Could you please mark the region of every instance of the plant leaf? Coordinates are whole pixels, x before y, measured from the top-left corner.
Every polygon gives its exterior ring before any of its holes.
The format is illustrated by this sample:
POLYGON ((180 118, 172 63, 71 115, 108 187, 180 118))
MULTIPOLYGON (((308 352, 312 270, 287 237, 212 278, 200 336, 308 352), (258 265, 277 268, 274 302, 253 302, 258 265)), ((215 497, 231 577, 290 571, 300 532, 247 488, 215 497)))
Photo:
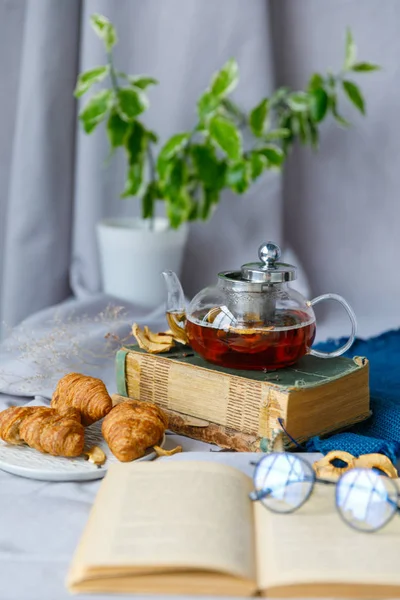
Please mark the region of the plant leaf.
POLYGON ((80 114, 79 117, 86 133, 91 133, 102 120, 106 117, 107 113, 111 106, 112 102, 112 90, 102 90, 92 96, 83 109, 80 114))
POLYGON ((260 137, 262 136, 267 126, 268 108, 268 98, 265 98, 250 112, 249 119, 250 128, 255 136, 260 137))
POLYGON ((248 188, 250 184, 250 179, 249 166, 247 162, 243 160, 241 160, 228 167, 226 175, 226 181, 228 186, 237 193, 241 194, 245 192, 248 188))
POLYGON ((223 97, 232 92, 238 83, 239 75, 238 65, 235 59, 231 58, 225 64, 221 69, 221 70, 214 75, 211 83, 210 90, 211 94, 216 97, 219 98, 223 97))
POLYGON ((290 94, 287 98, 287 102, 290 108, 295 112, 302 112, 308 110, 310 102, 309 95, 305 92, 297 92, 290 94))
POLYGON ((277 146, 273 145, 268 145, 256 151, 263 155, 267 158, 269 164, 275 166, 280 167, 284 161, 285 155, 282 149, 277 146))
POLYGON ((298 133, 300 141, 302 144, 306 144, 308 140, 308 138, 307 117, 303 114, 305 113, 299 113, 293 116, 293 121, 297 120, 298 124, 298 133))
POLYGON ((168 173, 168 178, 165 184, 165 191, 168 196, 174 196, 179 194, 184 186, 187 180, 187 166, 185 162, 182 158, 178 158, 174 157, 171 167, 168 173))
POLYGON ((109 20, 105 16, 98 14, 93 14, 90 19, 93 28, 98 37, 104 41, 107 52, 110 52, 113 47, 117 42, 118 40, 115 28, 109 20))
POLYGON ((141 190, 144 178, 144 160, 140 160, 129 167, 126 181, 125 188, 122 194, 121 193, 121 198, 126 198, 130 196, 140 195, 141 190))
POLYGON ((218 160, 212 147, 208 145, 193 145, 191 148, 191 155, 199 178, 203 183, 205 187, 220 189, 224 186, 224 181, 226 165, 218 160))
POLYGON ((203 188, 203 201, 201 207, 201 211, 200 216, 204 221, 209 219, 211 215, 213 207, 218 204, 219 198, 219 193, 217 190, 210 188, 203 188))
POLYGON ((166 199, 166 211, 169 222, 172 229, 178 229, 184 221, 184 215, 182 209, 182 204, 179 197, 173 199, 168 197, 166 199))
POLYGON ((147 133, 142 124, 138 121, 134 121, 130 126, 129 132, 126 136, 124 141, 126 150, 128 157, 128 162, 130 166, 132 166, 137 163, 144 161, 144 157, 147 141, 147 133))
POLYGON ((109 72, 109 66, 100 66, 79 74, 77 82, 74 92, 74 95, 77 99, 87 92, 93 84, 100 82, 106 77, 109 72))
POLYGON ((294 119, 295 115, 291 114, 282 117, 279 121, 279 127, 290 133, 283 138, 282 139, 282 146, 284 153, 287 153, 292 145, 295 138, 295 131, 294 131, 296 124, 295 125, 296 120, 294 119))
POLYGON ((276 128, 278 129, 268 131, 263 137, 264 137, 264 139, 269 141, 287 138, 291 137, 291 133, 290 129, 286 128, 276 128))
POLYGON ((156 85, 160 82, 158 80, 152 77, 144 75, 139 75, 135 76, 127 76, 127 77, 129 81, 133 86, 143 90, 147 88, 148 86, 152 85, 156 85))
POLYGON ((349 99, 358 109, 365 116, 365 102, 360 90, 357 85, 353 82, 346 80, 342 82, 344 92, 345 92, 349 99))
POLYGON ((234 124, 225 118, 219 117, 214 117, 210 120, 209 127, 209 133, 212 138, 231 160, 237 160, 240 158, 242 150, 242 142, 240 133, 234 124))
POLYGON ((166 197, 166 211, 170 224, 173 229, 177 229, 183 222, 187 220, 192 210, 192 200, 185 189, 181 189, 178 193, 171 194, 166 197))
POLYGON ((277 104, 282 101, 286 100, 287 95, 289 94, 290 90, 288 87, 280 87, 271 95, 270 100, 270 107, 277 104))
POLYGON ((357 54, 357 49, 350 28, 347 28, 346 35, 345 57, 344 66, 344 70, 348 70, 352 68, 356 60, 357 54))
POLYGON ((336 80, 334 75, 329 71, 328 70, 328 74, 327 79, 328 85, 332 90, 335 89, 336 84, 336 80))
POLYGON ((267 158, 262 154, 261 154, 256 151, 252 151, 250 158, 251 172, 251 177, 253 181, 257 179, 263 172, 267 168, 268 164, 267 158))
POLYGON ((200 121, 202 121, 214 113, 220 104, 220 99, 209 91, 206 91, 199 99, 197 103, 197 108, 200 121))
POLYGON ((198 202, 197 202, 192 199, 191 207, 189 211, 188 217, 188 221, 196 221, 199 217, 199 206, 198 202))
POLYGON ((186 144, 190 137, 190 133, 178 133, 171 137, 164 145, 160 152, 160 156, 165 159, 168 159, 176 155, 186 144))
POLYGON ((308 85, 308 90, 311 91, 324 87, 324 81, 323 77, 319 74, 315 72, 310 78, 308 85))
POLYGON ((381 70, 381 66, 374 64, 365 62, 361 62, 352 65, 351 70, 357 72, 369 72, 374 71, 381 70))
POLYGON ((147 135, 150 140, 155 143, 159 142, 158 141, 158 137, 156 133, 150 130, 147 130, 147 135))
POLYGON ((149 104, 146 96, 141 91, 126 87, 124 88, 120 88, 117 93, 117 102, 118 100, 117 109, 122 119, 128 122, 135 120, 135 118, 146 110, 149 104))
POLYGON ((228 98, 224 98, 221 103, 224 108, 228 113, 234 117, 240 122, 245 122, 246 118, 246 116, 242 111, 233 101, 228 98))
POLYGON ((335 114, 334 117, 335 119, 342 127, 347 128, 351 127, 351 123, 345 119, 339 114, 335 114))
POLYGON ((148 219, 154 217, 154 211, 155 201, 157 198, 156 193, 156 189, 153 183, 149 183, 145 192, 142 198, 142 219, 148 219))
POLYGON ((160 151, 158 156, 157 165, 157 170, 161 181, 164 181, 167 175, 168 170, 170 166, 170 159, 174 157, 184 148, 188 141, 190 137, 190 133, 179 133, 171 137, 164 145, 160 151))
POLYGON ((115 109, 112 109, 106 127, 110 145, 113 149, 124 144, 124 140, 129 130, 129 124, 121 118, 115 109))
POLYGON ((328 96, 326 92, 323 88, 317 88, 310 92, 310 112, 311 118, 317 122, 322 121, 325 116, 327 112, 328 106, 328 96))
POLYGON ((337 106, 337 98, 336 94, 331 94, 329 97, 329 104, 333 115, 335 119, 342 127, 346 128, 350 127, 351 124, 338 113, 337 106))

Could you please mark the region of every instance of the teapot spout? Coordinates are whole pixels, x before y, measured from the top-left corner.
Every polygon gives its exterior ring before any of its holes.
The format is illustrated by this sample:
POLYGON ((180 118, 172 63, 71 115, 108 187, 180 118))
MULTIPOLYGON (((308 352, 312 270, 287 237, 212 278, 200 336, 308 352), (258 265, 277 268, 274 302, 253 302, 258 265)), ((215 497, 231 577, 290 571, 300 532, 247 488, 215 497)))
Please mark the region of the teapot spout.
POLYGON ((184 294, 180 281, 176 274, 171 271, 166 271, 162 273, 166 282, 168 297, 167 295, 166 313, 166 317, 168 324, 176 339, 177 339, 186 345, 188 342, 188 338, 185 331, 186 319, 185 301, 184 294))
POLYGON ((164 271, 162 274, 165 280, 167 288, 167 300, 166 309, 167 313, 185 313, 185 302, 184 293, 179 279, 177 275, 172 271, 164 271))

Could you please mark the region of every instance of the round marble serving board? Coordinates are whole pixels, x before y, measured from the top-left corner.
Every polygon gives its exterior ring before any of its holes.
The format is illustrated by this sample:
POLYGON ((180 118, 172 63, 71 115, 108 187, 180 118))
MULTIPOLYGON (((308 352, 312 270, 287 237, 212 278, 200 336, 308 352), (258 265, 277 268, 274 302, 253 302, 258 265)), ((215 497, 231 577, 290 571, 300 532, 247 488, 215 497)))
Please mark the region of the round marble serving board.
MULTIPOLYGON (((46 481, 86 481, 100 479, 104 477, 110 465, 118 461, 111 452, 101 433, 101 420, 85 429, 85 449, 97 445, 105 452, 107 459, 104 465, 98 466, 91 463, 82 456, 71 458, 57 457, 42 453, 25 445, 18 446, 7 444, 0 440, 0 469, 9 473, 28 478, 46 481)), ((145 455, 133 462, 148 461, 156 457, 155 451, 150 447, 145 455)), ((164 447, 165 439, 165 434, 158 446, 164 447)))

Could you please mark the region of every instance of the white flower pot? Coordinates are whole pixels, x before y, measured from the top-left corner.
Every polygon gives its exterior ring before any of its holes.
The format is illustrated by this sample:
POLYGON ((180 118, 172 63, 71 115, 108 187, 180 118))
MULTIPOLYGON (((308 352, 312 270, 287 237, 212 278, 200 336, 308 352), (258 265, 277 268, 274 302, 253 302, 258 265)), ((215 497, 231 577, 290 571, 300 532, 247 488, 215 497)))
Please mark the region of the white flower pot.
POLYGON ((164 281, 160 273, 165 270, 174 270, 179 276, 181 269, 184 249, 188 233, 188 227, 185 223, 177 230, 170 229, 167 219, 157 217, 154 221, 154 229, 150 231, 148 222, 140 219, 118 218, 101 220, 97 225, 97 230, 103 286, 103 291, 108 294, 144 307, 152 309, 162 304, 166 299, 166 291, 164 281))

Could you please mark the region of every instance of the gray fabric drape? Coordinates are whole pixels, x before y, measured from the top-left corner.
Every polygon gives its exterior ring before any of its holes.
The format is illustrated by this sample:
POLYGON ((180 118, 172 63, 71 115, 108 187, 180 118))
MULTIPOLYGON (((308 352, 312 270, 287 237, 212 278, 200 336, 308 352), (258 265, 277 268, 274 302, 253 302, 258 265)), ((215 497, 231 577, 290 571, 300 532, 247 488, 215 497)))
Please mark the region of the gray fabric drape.
MULTIPOLYGON (((339 129, 331 119, 324 124, 319 153, 297 147, 284 172, 284 234, 306 266, 314 295, 331 290, 343 295, 355 307, 361 336, 369 336, 400 325, 399 295, 400 283, 398 272, 400 208, 399 197, 400 171, 398 167, 400 126, 398 113, 400 39, 398 33, 400 18, 400 3, 396 0, 330 0, 323 2, 316 0, 273 0, 274 14, 273 26, 277 84, 304 85, 311 69, 320 71, 341 68, 346 27, 351 27, 358 47, 360 59, 369 60, 382 66, 382 71, 371 75, 360 74, 353 77, 363 89, 367 106, 367 116, 363 117, 344 101, 344 115, 354 125, 348 130, 339 129)), ((344 314, 338 310, 327 323, 326 333, 337 335, 348 331, 344 314)))
MULTIPOLYGON (((104 165, 108 152, 106 135, 102 127, 88 138, 80 130, 75 140, 76 104, 72 94, 77 71, 104 62, 104 49, 89 27, 89 16, 94 12, 104 13, 116 24, 120 40, 115 52, 115 63, 128 72, 149 72, 159 79, 162 84, 151 92, 151 109, 146 118, 163 140, 174 132, 191 127, 195 118, 196 99, 207 85, 212 73, 232 55, 238 58, 242 74, 237 100, 249 107, 273 88, 273 75, 268 3, 263 0, 220 0, 216 2, 169 0, 78 1, 74 0, 16 0, 19 16, 14 25, 20 32, 22 43, 18 82, 14 90, 16 109, 14 129, 7 138, 13 142, 8 168, 10 175, 9 189, 1 189, 1 204, 7 212, 3 255, 2 298, 0 309, 3 319, 11 326, 31 313, 62 300, 70 294, 68 269, 71 265, 71 286, 78 298, 94 294, 101 290, 94 225, 103 216, 138 214, 136 201, 120 201, 119 194, 123 185, 125 162, 119 154, 107 169, 104 165)), ((280 177, 272 174, 267 177, 268 185, 255 187, 244 201, 226 193, 220 210, 208 225, 193 225, 186 256, 184 283, 189 294, 212 280, 217 270, 231 267, 253 258, 258 242, 267 236, 280 240, 281 224, 280 177)), ((16 7, 2 0, 2 27, 7 28, 16 7)))
MULTIPOLYGON (((70 96, 76 76, 79 41, 79 2, 58 2, 46 1, 15 3, 22 18, 15 21, 16 29, 22 28, 22 44, 17 87, 14 102, 16 111, 13 135, 2 139, 2 144, 7 145, 10 155, 8 192, 1 191, 1 204, 5 213, 1 306, 4 319, 12 325, 31 312, 62 300, 69 295, 69 278, 75 125, 75 108, 70 96)), ((2 3, 1 28, 7 30, 9 23, 7 15, 15 11, 13 2, 2 3)), ((13 43, 1 52, 10 56, 13 43)), ((9 78, 9 71, 5 69, 5 79, 9 78)))
MULTIPOLYGON (((87 23, 92 12, 102 12, 115 22, 120 36, 115 58, 117 65, 129 72, 148 72, 159 78, 161 85, 151 91, 151 108, 145 119, 161 134, 161 141, 176 131, 188 128, 194 120, 195 100, 207 84, 211 73, 232 55, 238 59, 242 76, 236 99, 248 108, 277 84, 303 85, 312 70, 336 69, 341 64, 345 26, 352 27, 362 57, 385 65, 383 73, 357 76, 366 93, 368 115, 364 120, 349 108, 347 114, 355 126, 349 131, 339 131, 331 121, 324 126, 318 155, 304 148, 296 149, 285 171, 283 193, 280 176, 269 174, 243 198, 227 193, 210 224, 193 224, 185 257, 184 282, 188 296, 213 279, 219 269, 235 267, 252 258, 259 242, 266 237, 286 242, 306 264, 315 294, 327 291, 342 293, 354 305, 364 336, 398 324, 397 296, 400 286, 396 273, 399 211, 397 197, 400 174, 395 161, 399 126, 396 101, 398 40, 396 25, 400 17, 400 4, 395 0, 325 0, 169 0, 0 0, 0 258, 0 319, 12 326, 30 314, 75 294, 80 298, 98 294, 100 286, 94 225, 101 216, 137 214, 136 202, 119 200, 124 174, 124 160, 119 155, 106 168, 107 144, 103 128, 88 137, 77 131, 76 105, 72 92, 78 70, 100 64, 104 59, 102 47, 87 23)), ((338 315, 324 332, 344 333, 348 325, 338 315)))

